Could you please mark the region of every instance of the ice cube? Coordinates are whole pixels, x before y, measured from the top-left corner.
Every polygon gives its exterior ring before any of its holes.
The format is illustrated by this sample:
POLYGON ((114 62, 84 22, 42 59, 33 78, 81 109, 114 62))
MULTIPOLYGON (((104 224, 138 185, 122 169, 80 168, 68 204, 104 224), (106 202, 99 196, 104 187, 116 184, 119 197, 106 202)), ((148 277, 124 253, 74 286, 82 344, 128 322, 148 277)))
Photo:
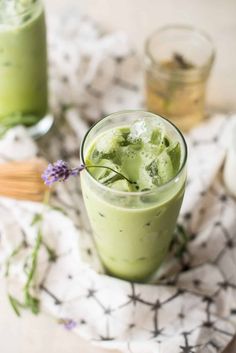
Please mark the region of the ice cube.
POLYGON ((152 120, 154 119, 149 119, 145 118, 147 119, 141 119, 137 120, 134 124, 131 125, 130 130, 129 141, 134 142, 138 140, 142 140, 143 143, 147 143, 151 142, 152 143, 156 143, 156 140, 155 142, 151 141, 153 140, 153 132, 155 131, 159 131, 159 141, 161 141, 163 136, 164 136, 164 128, 158 123, 152 120))
POLYGON ((150 140, 151 130, 147 124, 144 120, 140 119, 141 120, 137 120, 134 124, 131 125, 130 130, 129 140, 132 142, 134 142, 141 139, 144 142, 149 142, 150 140))
POLYGON ((105 154, 110 153, 116 150, 119 146, 123 139, 121 132, 113 129, 105 133, 96 143, 96 147, 97 151, 98 151, 105 154))
POLYGON ((174 176, 174 172, 173 167, 170 156, 168 154, 166 151, 163 151, 159 156, 157 160, 157 165, 158 175, 162 184, 167 182, 174 176))
POLYGON ((128 192, 131 191, 131 185, 127 180, 121 179, 123 180, 118 180, 114 182, 110 185, 111 188, 117 190, 124 191, 128 192))
POLYGON ((101 168, 97 167, 96 168, 90 167, 89 169, 93 176, 102 183, 104 183, 109 179, 117 174, 113 171, 109 168, 111 168, 116 171, 117 170, 119 169, 112 161, 104 159, 101 159, 97 165, 97 166, 101 166, 101 168), (109 169, 107 169, 108 167, 109 169))
POLYGON ((181 156, 181 150, 179 142, 175 143, 168 147, 167 152, 171 160, 173 168, 176 174, 179 169, 181 156))
POLYGON ((24 16, 24 15, 29 8, 34 4, 35 0, 0 0, 0 20, 1 26, 5 27, 6 29, 10 26, 17 26, 29 20, 31 16, 28 16, 30 15, 24 16))

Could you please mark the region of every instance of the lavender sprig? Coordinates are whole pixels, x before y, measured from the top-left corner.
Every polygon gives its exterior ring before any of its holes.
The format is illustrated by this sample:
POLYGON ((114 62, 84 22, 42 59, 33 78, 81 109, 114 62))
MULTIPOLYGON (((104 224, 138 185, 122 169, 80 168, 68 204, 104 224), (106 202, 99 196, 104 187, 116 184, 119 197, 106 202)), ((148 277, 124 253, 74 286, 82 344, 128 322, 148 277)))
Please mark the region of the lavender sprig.
POLYGON ((65 329, 69 330, 73 330, 77 325, 77 322, 75 320, 71 319, 61 319, 60 318, 59 323, 63 324, 65 329))
POLYGON ((75 176, 79 174, 86 167, 82 164, 77 168, 69 168, 68 164, 64 161, 63 160, 59 160, 52 164, 49 164, 47 168, 42 175, 42 179, 43 179, 46 185, 51 186, 54 182, 61 181, 65 181, 71 176, 75 176))
POLYGON ((49 164, 47 168, 42 175, 42 179, 43 179, 46 185, 50 186, 54 183, 58 181, 60 182, 63 181, 63 182, 67 180, 70 176, 75 176, 79 175, 81 171, 85 169, 94 168, 100 168, 107 169, 114 172, 121 177, 126 180, 131 184, 136 184, 136 182, 132 181, 123 175, 112 168, 111 167, 95 165, 89 165, 89 166, 82 164, 78 167, 74 168, 70 168, 67 162, 66 162, 62 160, 59 160, 52 164, 49 164))

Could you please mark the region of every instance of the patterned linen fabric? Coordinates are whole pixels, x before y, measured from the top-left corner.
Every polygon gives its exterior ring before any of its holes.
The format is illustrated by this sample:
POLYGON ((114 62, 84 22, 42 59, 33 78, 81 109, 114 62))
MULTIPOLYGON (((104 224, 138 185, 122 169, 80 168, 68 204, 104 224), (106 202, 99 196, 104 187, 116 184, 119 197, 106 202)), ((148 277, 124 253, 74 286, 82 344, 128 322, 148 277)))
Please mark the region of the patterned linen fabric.
MULTIPOLYGON (((189 172, 187 188, 179 222, 184 228, 190 240, 181 256, 176 256, 175 243, 163 265, 150 284, 136 284, 106 276, 96 253, 82 200, 79 178, 73 178, 66 183, 57 185, 52 194, 50 205, 0 198, 0 252, 1 274, 5 275, 9 294, 21 301, 39 228, 41 228, 42 239, 34 282, 30 289, 32 295, 40 299, 41 310, 53 315, 58 322, 95 345, 107 348, 116 348, 128 353, 221 353, 236 332, 236 203, 226 192, 221 179, 221 169, 225 153, 224 132, 233 117, 216 115, 187 136, 189 155, 188 168, 189 172), (39 215, 43 216, 41 222, 37 222, 39 215)), ((74 166, 79 164, 79 146, 83 135, 89 124, 107 114, 120 109, 138 108, 142 106, 141 73, 138 59, 131 50, 124 33, 103 34, 89 19, 66 16, 62 19, 52 19, 49 24, 51 106, 57 118, 54 129, 36 145, 23 127, 17 127, 8 132, 0 144, 0 162, 18 159, 27 159, 40 153, 50 160, 65 159, 74 166)))

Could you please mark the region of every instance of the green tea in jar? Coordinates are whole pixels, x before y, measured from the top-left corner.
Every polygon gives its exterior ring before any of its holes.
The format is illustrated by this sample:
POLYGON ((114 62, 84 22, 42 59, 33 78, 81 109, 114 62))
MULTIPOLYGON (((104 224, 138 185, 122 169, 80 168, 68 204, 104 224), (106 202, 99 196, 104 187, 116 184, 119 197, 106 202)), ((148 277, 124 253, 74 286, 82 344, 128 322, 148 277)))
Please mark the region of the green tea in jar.
POLYGON ((204 117, 206 84, 213 61, 214 57, 214 51, 210 41, 207 36, 189 27, 167 27, 155 33, 147 40, 146 47, 146 93, 147 107, 149 111, 162 115, 170 120, 178 126, 181 130, 186 131, 190 129, 200 122, 204 117))

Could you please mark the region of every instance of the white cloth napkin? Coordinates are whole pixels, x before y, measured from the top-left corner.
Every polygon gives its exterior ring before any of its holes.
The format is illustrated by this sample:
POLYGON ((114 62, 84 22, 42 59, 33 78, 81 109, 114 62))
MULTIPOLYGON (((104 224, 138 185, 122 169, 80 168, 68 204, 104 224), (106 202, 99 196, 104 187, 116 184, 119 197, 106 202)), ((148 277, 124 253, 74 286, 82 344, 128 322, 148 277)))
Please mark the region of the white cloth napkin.
MULTIPOLYGON (((31 294, 40 299, 41 309, 53 316, 58 322, 95 345, 110 349, 115 348, 127 353, 210 353, 221 352, 236 332, 236 202, 224 192, 220 172, 226 150, 221 137, 230 117, 217 115, 191 133, 187 138, 189 150, 188 184, 179 222, 184 226, 189 237, 187 248, 180 258, 174 255, 174 249, 151 284, 135 284, 113 278, 105 275, 94 248, 90 228, 83 205, 78 177, 58 185, 48 206, 37 203, 17 201, 0 197, 0 262, 2 275, 6 275, 8 294, 22 302, 23 291, 32 262, 32 253, 40 227, 43 240, 40 248, 36 272, 30 288, 31 294), (38 220, 42 214, 42 223, 38 220)), ((139 84, 134 91, 133 80, 129 81, 129 75, 120 76, 123 71, 129 72, 129 53, 120 35, 102 35, 88 19, 74 20, 66 16, 61 27, 58 19, 58 32, 55 22, 50 28, 51 89, 55 95, 52 101, 53 110, 62 117, 52 133, 38 146, 28 137, 25 128, 18 127, 10 131, 0 143, 0 161, 31 157, 40 151, 52 159, 63 158, 74 164, 78 163, 78 149, 81 136, 87 127, 85 117, 93 120, 117 109, 141 106, 139 84), (107 78, 107 86, 98 85, 103 80, 96 77, 101 70, 107 78), (113 62, 113 75, 108 74, 106 69, 110 70, 108 63, 113 62), (95 82, 101 91, 99 95, 94 89, 95 82), (124 46, 120 54, 119 49, 120 39, 124 46), (83 62, 87 56, 87 65, 83 62), (83 121, 79 116, 78 111, 83 117, 83 121), (78 80, 84 78, 84 83, 78 80)), ((131 60, 137 61, 134 55, 131 60)))
MULTIPOLYGON (((236 203, 226 193, 217 175, 225 153, 220 140, 223 127, 227 122, 226 118, 218 116, 196 130, 188 137, 189 155, 189 180, 181 215, 181 222, 185 227, 190 239, 186 253, 180 260, 171 254, 161 269, 161 281, 153 285, 133 284, 103 275, 91 239, 89 227, 84 212, 78 180, 74 179, 58 187, 52 203, 66 212, 37 203, 16 201, 5 198, 0 199, 1 236, 0 259, 5 273, 6 264, 10 267, 7 279, 9 294, 22 301, 23 287, 26 281, 27 266, 31 266, 29 259, 39 226, 31 223, 36 214, 43 214, 42 232, 44 244, 40 251, 36 276, 32 293, 40 298, 42 309, 54 316, 67 327, 95 344, 109 348, 118 348, 125 352, 218 352, 225 346, 235 332, 236 286, 235 265, 236 267, 235 226, 236 203), (46 246, 54 250, 58 256, 55 262, 50 262, 46 246), (21 243, 21 249, 15 256, 11 256, 21 243)), ((5 139, 11 148, 12 140, 7 136, 15 134, 17 142, 20 143, 25 158, 32 155, 29 148, 32 144, 31 140, 25 138, 25 132, 21 127, 9 132, 5 139)))

